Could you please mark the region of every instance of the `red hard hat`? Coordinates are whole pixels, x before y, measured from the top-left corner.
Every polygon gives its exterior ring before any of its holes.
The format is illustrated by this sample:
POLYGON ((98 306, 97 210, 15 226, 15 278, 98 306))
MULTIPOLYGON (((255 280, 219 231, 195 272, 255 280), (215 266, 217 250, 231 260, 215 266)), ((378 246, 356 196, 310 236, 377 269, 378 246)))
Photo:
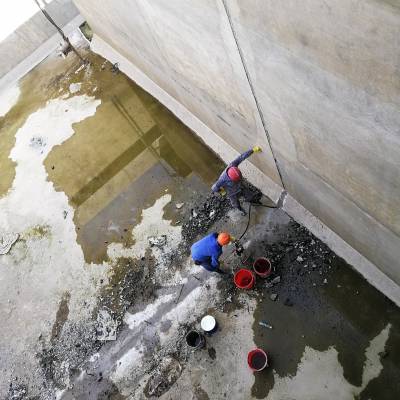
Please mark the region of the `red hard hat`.
POLYGON ((228 176, 232 181, 237 182, 241 180, 242 176, 241 172, 238 167, 234 167, 234 166, 228 168, 227 173, 228 176))

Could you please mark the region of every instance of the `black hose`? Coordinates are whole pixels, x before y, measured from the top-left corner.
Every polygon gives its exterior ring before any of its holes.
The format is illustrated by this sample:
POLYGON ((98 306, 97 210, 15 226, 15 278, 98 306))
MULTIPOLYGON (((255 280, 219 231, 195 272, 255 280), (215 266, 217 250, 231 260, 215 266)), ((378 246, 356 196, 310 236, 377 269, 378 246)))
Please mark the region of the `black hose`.
MULTIPOLYGON (((239 238, 235 240, 235 243, 237 243, 243 238, 247 231, 249 227, 251 215, 251 206, 262 206, 268 208, 278 208, 280 207, 272 206, 268 206, 263 204, 257 203, 253 203, 249 202, 248 215, 248 219, 247 224, 245 229, 239 238)), ((233 250, 229 255, 228 257, 235 253, 235 250, 233 250)), ((236 253, 242 261, 241 255, 240 255, 236 252, 236 253)))
POLYGON ((246 227, 244 231, 239 238, 238 241, 240 241, 246 233, 249 227, 251 215, 251 209, 252 203, 249 203, 248 215, 248 219, 246 227))
POLYGON ((249 227, 251 215, 251 206, 260 206, 273 209, 279 208, 275 206, 270 206, 259 203, 253 203, 249 202, 248 217, 248 219, 246 227, 244 231, 239 238, 238 241, 240 241, 246 233, 249 227))

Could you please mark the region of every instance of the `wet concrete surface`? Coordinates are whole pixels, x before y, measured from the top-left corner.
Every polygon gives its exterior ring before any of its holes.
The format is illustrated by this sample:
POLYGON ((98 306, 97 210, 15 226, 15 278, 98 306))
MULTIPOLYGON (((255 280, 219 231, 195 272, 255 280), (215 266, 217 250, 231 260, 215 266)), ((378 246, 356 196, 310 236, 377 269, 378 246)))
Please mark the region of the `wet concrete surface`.
POLYGON ((101 58, 82 48, 92 65, 82 69, 72 54, 65 60, 50 56, 19 83, 19 99, 0 121, 0 165, 4 174, 0 184, 1 231, 17 231, 22 235, 9 254, 0 258, 2 332, 0 398, 14 399, 142 399, 146 398, 189 399, 394 399, 400 391, 400 311, 320 242, 280 210, 252 206, 248 231, 242 240, 245 250, 239 258, 230 245, 223 254, 225 275, 211 274, 192 264, 188 256, 191 243, 208 231, 228 230, 237 238, 245 229, 248 219, 229 209, 228 201, 208 193, 224 164, 164 107, 101 58), (275 271, 267 280, 257 279, 255 289, 241 292, 233 285, 232 272, 262 256, 270 257, 275 271), (208 312, 216 317, 220 329, 206 340, 206 348, 193 352, 185 346, 185 335, 191 328, 199 329, 200 318, 208 312), (258 346, 268 353, 271 365, 262 372, 252 373, 247 365, 247 352, 258 346), (105 311, 117 329, 117 340, 99 340, 99 313, 105 311), (260 320, 272 325, 272 330, 259 325, 260 320), (280 283, 266 284, 279 275, 280 283))
MULTIPOLYGON (((398 379, 400 361, 398 357, 400 317, 398 310, 392 303, 364 281, 361 276, 303 228, 291 221, 283 231, 276 231, 262 247, 271 258, 276 269, 273 276, 281 276, 281 282, 266 290, 262 289, 264 295, 255 312, 254 332, 257 345, 270 351, 272 368, 278 376, 295 375, 306 346, 322 352, 333 346, 338 351, 338 360, 343 369, 343 376, 345 380, 356 387, 363 386, 362 378, 366 363, 365 352, 372 340, 389 325, 390 333, 385 349, 380 354, 383 369, 379 376, 369 382, 357 398, 370 398, 389 399, 400 390, 398 379), (269 331, 257 324, 262 320, 267 320, 275 328, 269 331), (269 296, 272 292, 278 295, 278 300, 272 302, 269 296)), ((270 369, 257 374, 252 394, 263 399, 274 385, 274 377, 270 369)))

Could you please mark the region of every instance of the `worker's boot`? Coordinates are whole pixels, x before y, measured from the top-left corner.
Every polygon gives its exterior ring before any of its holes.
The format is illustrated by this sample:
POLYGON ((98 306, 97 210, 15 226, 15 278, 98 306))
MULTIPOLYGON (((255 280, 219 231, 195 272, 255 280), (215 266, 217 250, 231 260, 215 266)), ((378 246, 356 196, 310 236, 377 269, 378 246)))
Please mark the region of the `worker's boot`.
POLYGON ((238 209, 241 213, 242 216, 246 216, 247 214, 247 212, 240 206, 239 205, 238 209))
POLYGON ((215 271, 216 272, 222 275, 226 274, 227 273, 219 268, 216 268, 215 271))
POLYGON ((253 205, 263 205, 263 204, 260 199, 256 199, 249 202, 253 205))

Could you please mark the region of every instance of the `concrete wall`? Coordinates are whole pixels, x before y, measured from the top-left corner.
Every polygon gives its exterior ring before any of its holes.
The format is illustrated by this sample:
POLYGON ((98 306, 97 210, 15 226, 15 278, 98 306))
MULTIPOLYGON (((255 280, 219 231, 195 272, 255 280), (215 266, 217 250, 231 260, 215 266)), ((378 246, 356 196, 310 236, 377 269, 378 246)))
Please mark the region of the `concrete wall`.
POLYGON ((279 8, 274 1, 242 1, 228 1, 234 27, 263 113, 267 121, 285 187, 292 196, 344 239, 377 265, 390 277, 400 283, 400 107, 400 8, 395 8, 382 1, 361 1, 337 0, 330 6, 325 2, 311 0, 303 1, 288 0, 279 8))
MULTIPOLYGON (((8 36, 4 40, 0 42, 0 82, 1 86, 5 85, 18 78, 39 62, 58 46, 63 41, 55 28, 39 10, 38 12, 8 36), (21 71, 14 74, 12 73, 16 68, 21 71)), ((45 9, 57 24, 64 29, 67 35, 84 21, 79 12, 71 0, 54 0, 46 5, 45 9)))
POLYGON ((341 241, 342 256, 352 261, 364 275, 392 298, 400 301, 398 286, 400 282, 400 89, 400 10, 396 2, 372 0, 338 0, 331 4, 315 0, 277 2, 272 0, 186 0, 151 0, 114 1, 74 0, 95 33, 94 48, 113 61, 118 61, 123 70, 170 108, 226 160, 256 143, 264 147, 264 153, 252 159, 253 165, 248 168, 249 178, 276 201, 284 188, 288 193, 284 206, 287 211, 327 240, 341 241), (309 211, 313 221, 302 217, 309 211))

